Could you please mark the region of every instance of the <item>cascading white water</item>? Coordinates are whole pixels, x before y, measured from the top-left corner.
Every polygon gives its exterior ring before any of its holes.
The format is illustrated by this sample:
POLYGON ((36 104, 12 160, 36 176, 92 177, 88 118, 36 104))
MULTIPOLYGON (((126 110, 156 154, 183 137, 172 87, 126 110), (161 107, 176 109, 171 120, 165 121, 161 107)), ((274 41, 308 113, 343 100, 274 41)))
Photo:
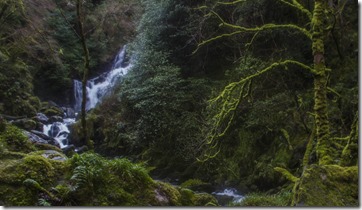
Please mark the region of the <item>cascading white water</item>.
POLYGON ((240 203, 245 197, 237 193, 237 190, 233 188, 225 188, 227 189, 223 189, 225 190, 221 192, 214 192, 211 194, 217 195, 215 196, 227 197, 232 199, 230 201, 233 203, 240 203))
MULTIPOLYGON (((101 75, 92 79, 88 80, 86 90, 87 88, 87 97, 86 110, 89 110, 95 107, 101 100, 105 95, 107 95, 121 77, 126 74, 131 67, 131 64, 125 65, 124 59, 125 59, 126 46, 124 46, 117 55, 113 62, 112 67, 109 72, 104 73, 101 75)), ((74 116, 68 116, 65 113, 65 117, 62 122, 56 122, 49 124, 43 126, 43 133, 50 137, 54 138, 59 144, 61 148, 65 147, 69 144, 68 137, 70 133, 68 126, 76 122, 74 116)), ((81 110, 82 96, 82 82, 74 79, 74 90, 75 104, 74 109, 77 113, 81 110)))
MULTIPOLYGON (((114 60, 112 67, 110 71, 87 81, 87 95, 86 110, 89 110, 95 107, 101 100, 115 85, 118 80, 127 73, 131 66, 130 64, 123 66, 124 64, 125 55, 126 49, 125 45, 120 51, 114 60)), ((77 113, 81 110, 82 96, 82 82, 74 79, 74 86, 75 106, 74 108, 77 113)))
POLYGON ((55 139, 59 144, 61 148, 62 148, 66 147, 69 143, 68 140, 68 136, 70 132, 68 128, 68 126, 76 122, 74 118, 66 118, 62 121, 64 122, 55 122, 51 124, 44 125, 43 128, 43 133, 55 139))

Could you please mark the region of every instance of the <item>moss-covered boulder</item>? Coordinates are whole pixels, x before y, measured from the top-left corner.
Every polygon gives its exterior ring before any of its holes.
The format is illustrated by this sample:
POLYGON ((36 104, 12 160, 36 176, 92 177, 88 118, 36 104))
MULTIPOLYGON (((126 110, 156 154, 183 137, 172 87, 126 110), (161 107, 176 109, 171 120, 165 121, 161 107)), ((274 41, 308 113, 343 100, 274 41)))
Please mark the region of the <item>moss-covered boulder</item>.
POLYGON ((63 175, 66 165, 64 161, 49 159, 50 156, 46 157, 43 154, 49 154, 49 152, 41 152, 19 155, 18 157, 7 155, 8 158, 2 158, 0 162, 0 203, 6 206, 33 206, 37 204, 40 191, 25 185, 24 182, 28 179, 33 180, 41 186, 49 188, 51 186, 63 175))
POLYGON ((0 133, 0 143, 4 146, 4 150, 18 152, 26 152, 24 153, 30 152, 35 150, 34 146, 23 133, 22 130, 13 125, 9 124, 7 124, 4 131, 0 133))
POLYGON ((64 116, 64 112, 61 107, 58 106, 58 105, 51 101, 47 102, 43 102, 41 103, 41 107, 40 111, 48 117, 56 116, 60 116, 62 117, 64 116))
POLYGON ((21 119, 13 121, 12 124, 13 124, 17 126, 26 130, 33 130, 37 128, 37 124, 34 120, 26 118, 22 119, 21 119))
POLYGON ((153 197, 154 199, 150 201, 150 205, 155 206, 218 206, 218 203, 215 197, 207 193, 196 193, 190 189, 174 186, 168 183, 161 182, 157 181, 154 188, 153 193, 153 197))
POLYGON ((359 204, 358 171, 358 166, 347 167, 343 167, 336 165, 312 165, 307 169, 305 170, 297 186, 293 203, 297 206, 322 206, 326 207, 341 206, 358 206, 359 204))

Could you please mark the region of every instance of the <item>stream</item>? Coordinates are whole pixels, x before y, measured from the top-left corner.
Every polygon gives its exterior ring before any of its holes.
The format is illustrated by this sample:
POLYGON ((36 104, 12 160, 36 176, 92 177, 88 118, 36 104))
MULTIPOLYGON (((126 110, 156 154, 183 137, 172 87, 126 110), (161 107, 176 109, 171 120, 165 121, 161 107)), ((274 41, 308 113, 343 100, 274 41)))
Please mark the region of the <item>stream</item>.
MULTIPOLYGON (((109 94, 118 81, 125 75, 127 74, 132 65, 125 62, 126 46, 124 46, 119 52, 115 58, 112 63, 112 67, 106 72, 98 76, 87 81, 87 97, 86 110, 88 111, 95 107, 107 94, 109 94)), ((69 138, 68 138, 70 133, 69 128, 71 124, 75 123, 79 112, 81 111, 82 95, 82 82, 78 80, 73 80, 74 92, 74 97, 75 101, 74 108, 62 108, 64 112, 64 116, 62 120, 43 125, 43 133, 48 136, 54 138, 59 144, 62 149, 70 145, 69 138)))
MULTIPOLYGON (((125 62, 126 46, 124 46, 119 52, 113 61, 110 69, 104 73, 87 81, 87 97, 86 110, 89 111, 102 101, 102 100, 107 94, 111 93, 113 88, 122 77, 127 74, 132 66, 132 64, 125 62)), ((74 97, 75 101, 74 108, 62 108, 64 112, 64 116, 63 119, 48 124, 44 124, 43 129, 44 134, 55 139, 59 144, 61 148, 65 148, 71 144, 68 137, 70 133, 69 126, 75 123, 79 112, 81 111, 82 95, 82 82, 78 80, 73 80, 74 92, 74 97)), ((211 193, 218 201, 220 205, 225 206, 231 203, 239 203, 245 198, 238 193, 236 189, 232 188, 226 188, 220 191, 216 191, 211 193)))
POLYGON ((244 196, 239 194, 239 193, 236 189, 232 188, 225 188, 225 189, 221 191, 217 191, 210 193, 215 196, 221 206, 226 206, 227 204, 234 203, 234 204, 239 203, 245 198, 244 196))

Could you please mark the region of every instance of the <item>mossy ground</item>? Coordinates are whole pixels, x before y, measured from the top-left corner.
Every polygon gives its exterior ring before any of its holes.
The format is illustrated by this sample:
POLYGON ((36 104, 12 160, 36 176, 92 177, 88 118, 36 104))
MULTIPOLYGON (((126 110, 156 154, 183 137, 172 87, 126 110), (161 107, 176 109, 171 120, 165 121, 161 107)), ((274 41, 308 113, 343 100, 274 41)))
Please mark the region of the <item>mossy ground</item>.
POLYGON ((359 205, 358 166, 344 167, 336 165, 312 165, 306 169, 297 186, 297 190, 293 201, 294 205, 301 206, 330 206, 328 207, 337 206, 357 206, 359 205))

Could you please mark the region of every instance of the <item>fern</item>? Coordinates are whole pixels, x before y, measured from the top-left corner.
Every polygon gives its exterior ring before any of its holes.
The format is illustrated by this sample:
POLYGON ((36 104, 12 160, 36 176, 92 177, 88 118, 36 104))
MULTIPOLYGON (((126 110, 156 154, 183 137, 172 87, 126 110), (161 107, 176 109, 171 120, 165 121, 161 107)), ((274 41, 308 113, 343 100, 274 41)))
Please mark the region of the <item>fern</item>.
POLYGON ((51 206, 51 202, 50 204, 46 199, 41 198, 38 200, 38 204, 39 206, 50 207, 51 206))

